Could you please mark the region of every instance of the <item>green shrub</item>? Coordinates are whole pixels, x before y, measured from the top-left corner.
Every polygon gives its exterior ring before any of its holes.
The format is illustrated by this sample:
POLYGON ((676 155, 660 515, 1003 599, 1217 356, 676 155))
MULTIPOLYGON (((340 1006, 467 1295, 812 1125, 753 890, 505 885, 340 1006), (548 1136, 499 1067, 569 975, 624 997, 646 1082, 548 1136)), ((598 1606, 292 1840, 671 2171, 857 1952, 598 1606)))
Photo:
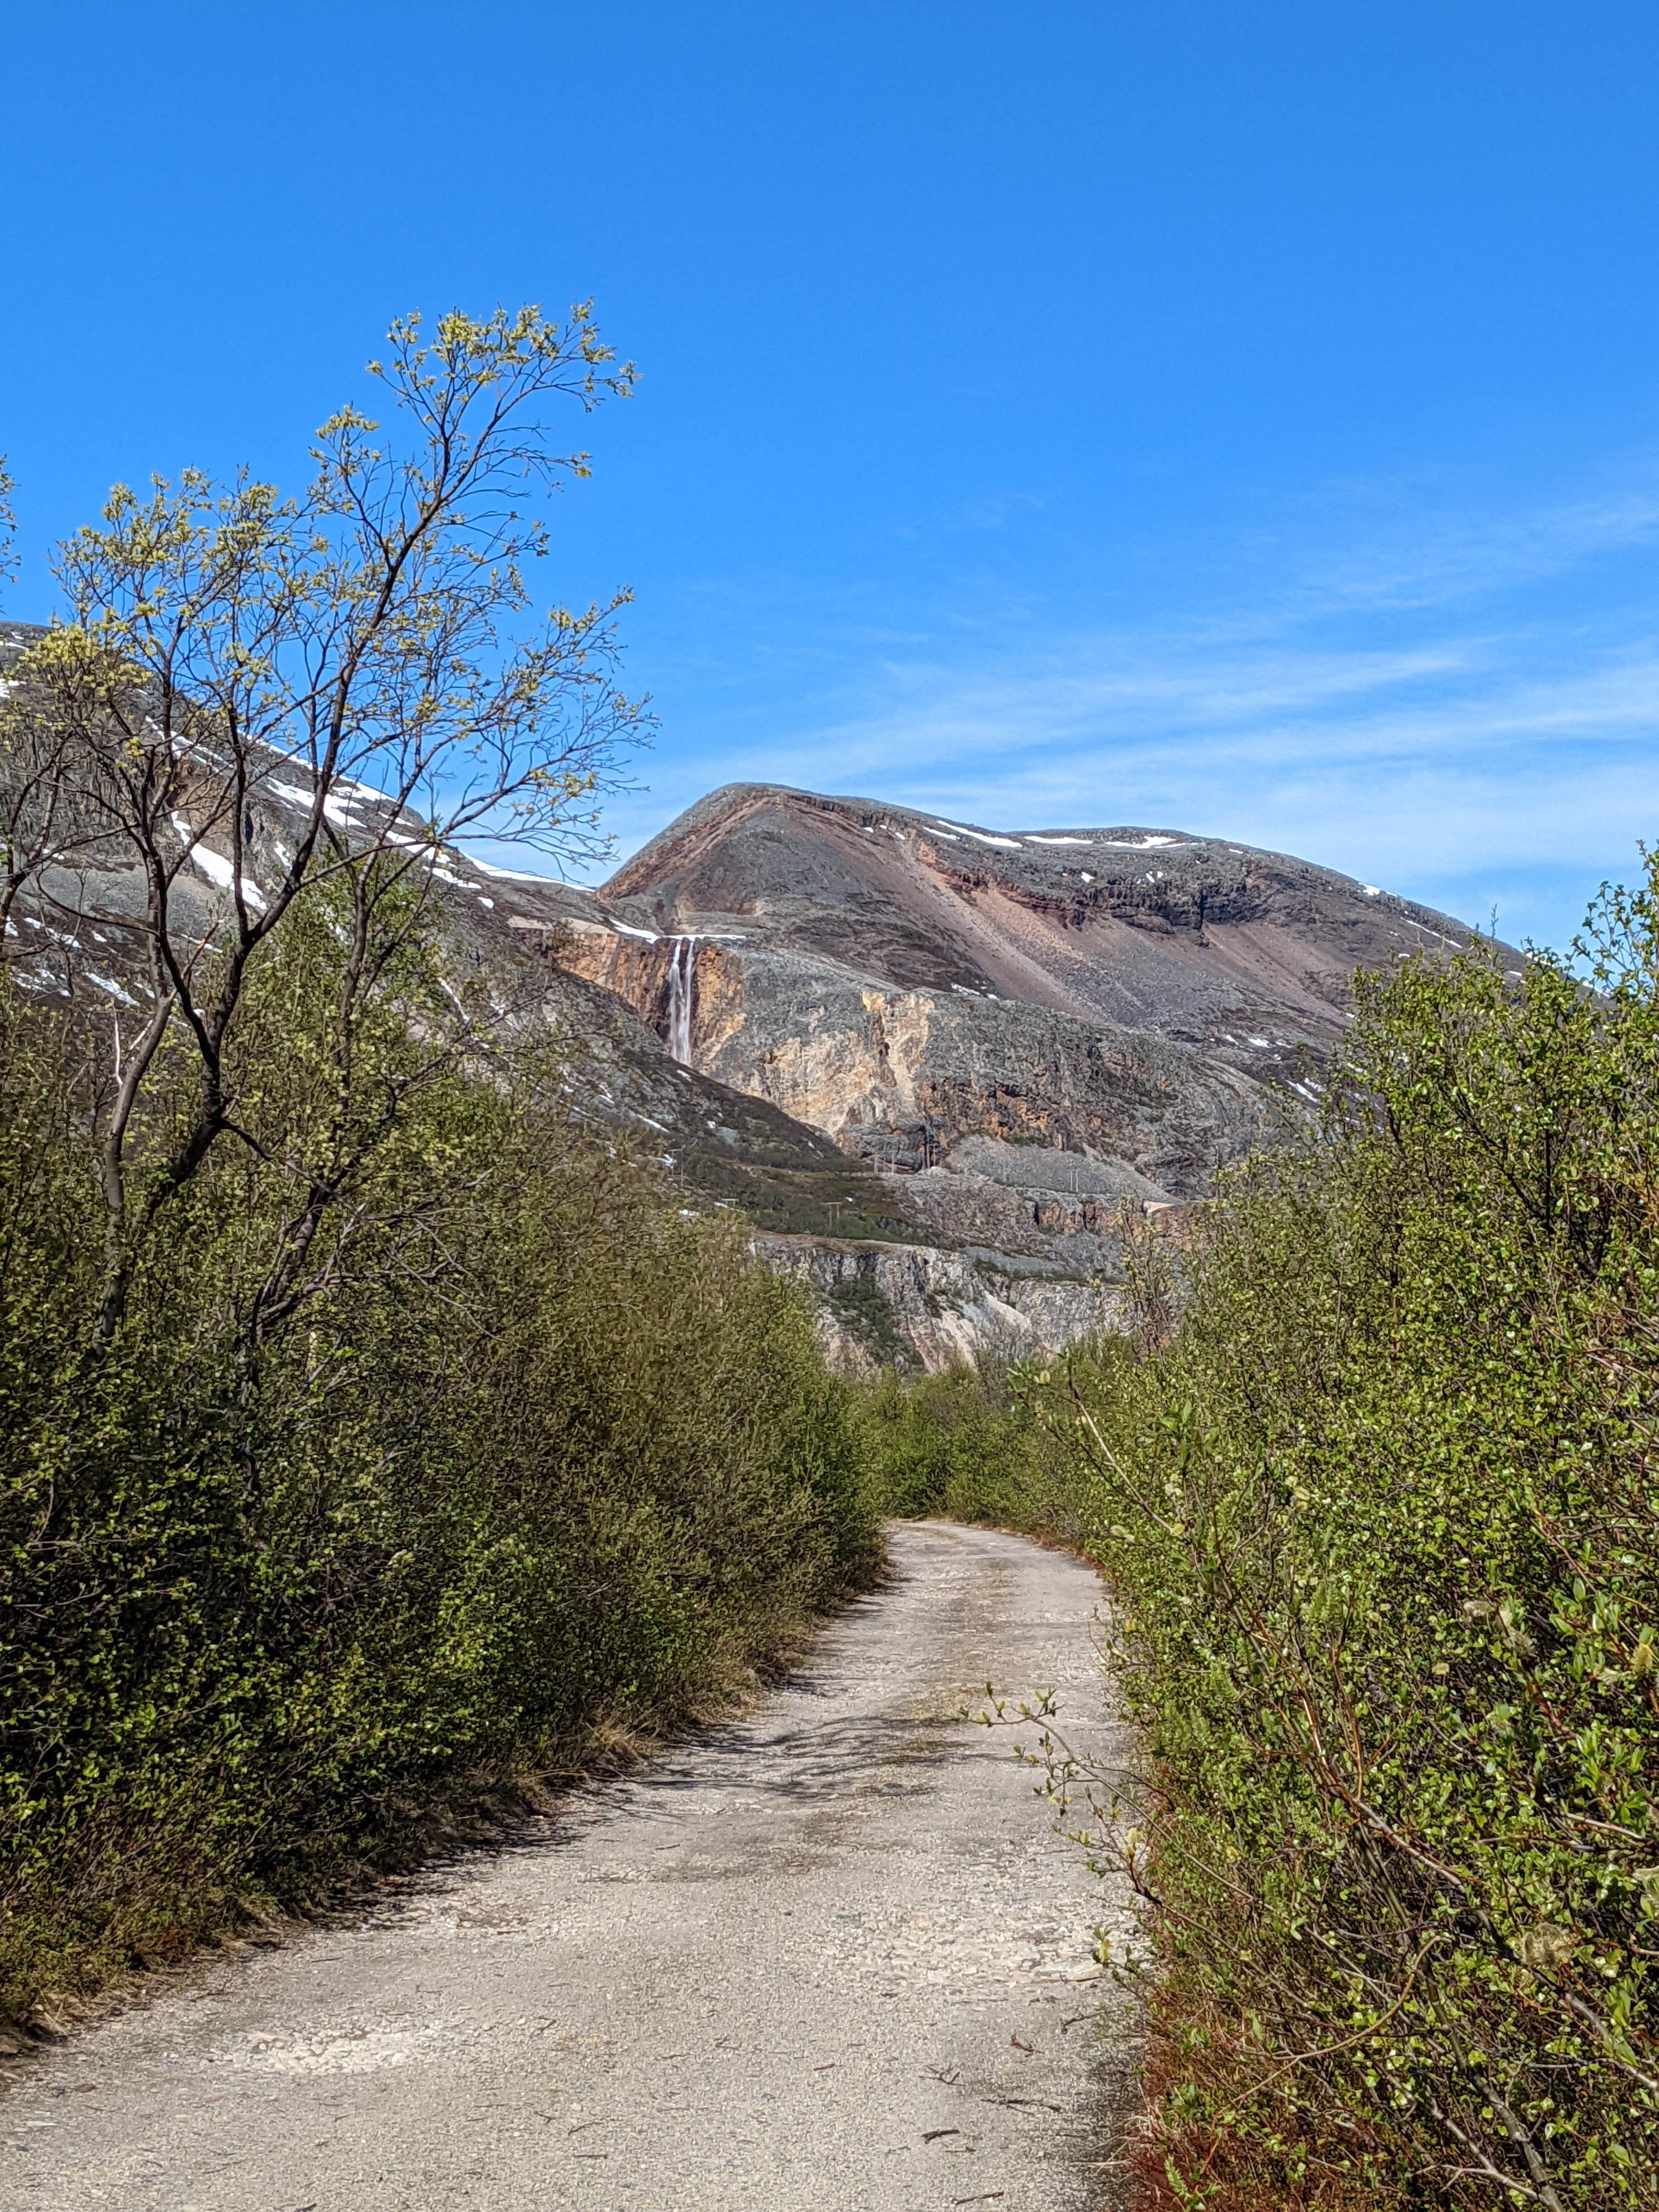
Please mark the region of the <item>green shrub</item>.
MULTIPOLYGON (((364 1857, 410 1848, 434 1811, 505 1780, 580 1762, 599 1735, 647 1735, 719 1700, 872 1568, 878 1524, 848 1392, 826 1375, 799 1296, 745 1259, 738 1231, 682 1217, 646 1163, 575 1131, 545 1048, 434 1049, 442 960, 416 909, 397 916, 380 986, 355 1006, 347 1085, 333 1012, 342 934, 315 894, 264 951, 227 1073, 236 1128, 141 1226, 121 1325, 106 1342, 98 1327, 110 1231, 96 1141, 111 1067, 106 1023, 36 1010, 0 981, 0 2004, 15 2014, 226 1923, 251 1899, 297 1900, 364 1857)), ((190 1058, 164 1048, 150 1072, 127 1174, 141 1194, 196 1094, 190 1058)))
POLYGON ((466 945, 442 945, 440 896, 471 838, 502 839, 563 861, 597 849, 594 806, 650 718, 617 687, 614 600, 533 617, 525 574, 545 546, 538 493, 586 465, 563 452, 553 415, 631 388, 583 307, 556 322, 532 308, 398 320, 371 368, 383 422, 340 408, 315 433, 312 482, 294 499, 246 475, 118 487, 53 565, 68 615, 7 664, 0 728, 0 2007, 15 2013, 226 1923, 252 1899, 299 1899, 365 1856, 410 1850, 447 1804, 662 1727, 724 1695, 871 1566, 877 1523, 847 1395, 827 1377, 800 1300, 745 1260, 738 1232, 681 1218, 646 1162, 579 1135, 560 1104, 565 1073, 466 945))
POLYGON ((1074 1534, 1064 1493, 1065 1459, 1011 1392, 1007 1370, 988 1361, 977 1367, 959 1366, 943 1373, 908 1378, 890 1369, 859 1394, 859 1412, 865 1450, 887 1511, 899 1517, 944 1516, 1056 1534, 1074 1534))
MULTIPOLYGON (((1516 976, 1486 950, 1360 981, 1355 1024, 1330 1076, 1323 1124, 1277 1158, 1248 1164, 1193 1220, 1179 1261, 1186 1301, 1178 1325, 1093 1348, 1028 1384, 1038 1415, 1069 1455, 1068 1499, 1124 1605, 1119 1670, 1148 1763, 1115 1847, 1145 1904, 1140 1965, 1152 1972, 1165 2188, 1187 2204, 1647 2206, 1659 2198, 1659 878, 1638 897, 1610 896, 1595 915, 1585 971, 1540 957, 1516 976)), ((1168 1305, 1169 1243, 1143 1249, 1148 1312, 1168 1305)))

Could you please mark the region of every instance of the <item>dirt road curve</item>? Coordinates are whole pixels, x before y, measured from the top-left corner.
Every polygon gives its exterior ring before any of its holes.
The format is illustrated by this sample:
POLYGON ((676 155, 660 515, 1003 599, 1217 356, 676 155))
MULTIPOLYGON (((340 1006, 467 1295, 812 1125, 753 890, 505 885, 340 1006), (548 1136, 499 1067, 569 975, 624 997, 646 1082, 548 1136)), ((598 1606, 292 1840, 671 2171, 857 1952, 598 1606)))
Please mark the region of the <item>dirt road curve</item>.
POLYGON ((926 1523, 896 1532, 894 1583, 842 1616, 799 1676, 752 1717, 690 1743, 627 1781, 587 1791, 509 1847, 424 1875, 352 1927, 310 1933, 277 1950, 206 1963, 193 1978, 79 2035, 22 2072, 0 2109, 0 2205, 23 2212, 920 2212, 976 2203, 1006 2212, 1076 2212, 1115 2203, 1110 2124, 1127 2056, 1127 2024, 1091 1960, 1092 1928, 1116 1915, 1013 1759, 1012 1740, 954 1717, 981 1706, 987 1679, 1016 1692, 1057 1686, 1061 1709, 1108 1750, 1091 1622, 1100 1587, 1080 1564, 1000 1534, 926 1523))

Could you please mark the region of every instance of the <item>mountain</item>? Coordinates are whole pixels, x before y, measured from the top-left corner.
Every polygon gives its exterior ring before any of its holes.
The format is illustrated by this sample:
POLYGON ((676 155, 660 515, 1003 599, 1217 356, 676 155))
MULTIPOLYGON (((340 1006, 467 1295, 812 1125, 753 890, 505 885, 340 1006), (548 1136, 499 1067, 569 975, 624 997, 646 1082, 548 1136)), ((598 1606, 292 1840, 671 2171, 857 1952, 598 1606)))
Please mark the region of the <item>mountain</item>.
POLYGON ((691 1066, 830 1135, 845 1152, 890 1170, 951 1170, 1082 1196, 1190 1199, 1266 1127, 1271 1086, 1302 1087, 1343 1028, 1349 976, 1418 951, 1461 948, 1472 934, 1454 919, 1299 860, 1187 832, 1126 826, 1000 832, 856 799, 740 784, 701 799, 592 896, 566 894, 564 964, 625 1000, 691 1066))
POLYGON ((1473 933, 1456 920, 1310 863, 1223 839, 1134 825, 1001 831, 872 801, 740 784, 702 799, 594 892, 560 891, 553 959, 629 1006, 680 1062, 817 1130, 876 1174, 893 1210, 915 1224, 908 1246, 817 1237, 760 1240, 771 1263, 808 1281, 846 1323, 875 1315, 862 1340, 874 1346, 882 1314, 929 1364, 972 1350, 1049 1347, 1113 1318, 1123 1205, 1156 1215, 1202 1193, 1218 1168, 1271 1135, 1288 1097, 1312 1098, 1322 1061, 1342 1031, 1353 971, 1468 945, 1473 933))
MULTIPOLYGON (((630 1127, 666 1161, 690 1203, 739 1209, 753 1223, 760 1256, 813 1290, 833 1348, 849 1364, 898 1353, 936 1367, 963 1355, 1053 1350, 1114 1318, 1121 1208, 1158 1212, 1200 1194, 1216 1170, 1271 1132, 1280 1098, 1310 1086, 1343 1024, 1349 976, 1418 950, 1462 947, 1471 933, 1450 918, 1303 861, 1221 840, 1131 826, 1003 832, 856 799, 740 784, 702 799, 594 893, 446 853, 434 872, 455 970, 485 981, 502 1022, 551 1027, 568 1041, 572 1109, 602 1126, 630 1127)), ((143 880, 113 848, 52 871, 19 910, 12 969, 24 989, 118 1002, 143 994, 143 880)), ((230 865, 215 848, 215 795, 206 781, 174 817, 189 861, 171 895, 205 938, 225 902, 230 865)), ((307 796, 282 763, 248 810, 248 854, 290 839, 307 796)), ((397 827, 390 803, 357 787, 330 807, 365 834, 397 827)), ((36 629, 0 629, 0 674, 36 629)))

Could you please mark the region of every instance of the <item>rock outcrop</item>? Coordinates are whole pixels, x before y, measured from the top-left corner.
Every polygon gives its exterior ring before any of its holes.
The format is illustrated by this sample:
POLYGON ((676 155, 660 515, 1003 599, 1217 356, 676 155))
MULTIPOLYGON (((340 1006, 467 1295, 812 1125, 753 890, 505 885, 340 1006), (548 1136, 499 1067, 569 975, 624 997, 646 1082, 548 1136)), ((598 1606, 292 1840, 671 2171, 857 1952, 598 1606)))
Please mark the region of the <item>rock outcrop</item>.
POLYGON ((832 1136, 843 1149, 888 1169, 927 1170, 970 1136, 1115 1163, 1159 1192, 1188 1198, 1264 1131, 1272 1088, 1299 1084, 1341 1030, 1349 975, 1419 949, 1461 947, 1470 934, 1454 920, 1303 861, 1177 831, 1129 828, 996 833, 872 803, 740 785, 711 794, 660 835, 590 899, 572 899, 562 960, 624 999, 664 1037, 678 1033, 693 1066, 832 1136))
POLYGON ((871 1245, 763 1237, 753 1248, 769 1267, 810 1289, 819 1308, 821 1334, 832 1364, 847 1372, 872 1375, 886 1361, 909 1361, 933 1372, 986 1358, 1008 1362, 1055 1353, 1085 1336, 1106 1332, 1117 1326, 1124 1293, 1104 1282, 1016 1276, 988 1256, 905 1244, 871 1245))
POLYGON ((738 785, 700 800, 592 896, 568 895, 556 959, 623 1000, 696 1072, 777 1109, 872 1167, 932 1251, 768 1245, 769 1261, 812 1284, 843 1358, 854 1363, 881 1334, 867 1301, 878 1294, 910 1353, 929 1365, 974 1350, 1054 1349, 1115 1312, 1116 1228, 1125 1205, 1153 1211, 1201 1194, 1218 1168, 1270 1135, 1297 1097, 1312 1098, 1321 1062, 1341 1031, 1353 971, 1468 945, 1472 934, 1454 919, 1297 859, 1176 830, 1127 827, 999 832, 868 801, 738 785))

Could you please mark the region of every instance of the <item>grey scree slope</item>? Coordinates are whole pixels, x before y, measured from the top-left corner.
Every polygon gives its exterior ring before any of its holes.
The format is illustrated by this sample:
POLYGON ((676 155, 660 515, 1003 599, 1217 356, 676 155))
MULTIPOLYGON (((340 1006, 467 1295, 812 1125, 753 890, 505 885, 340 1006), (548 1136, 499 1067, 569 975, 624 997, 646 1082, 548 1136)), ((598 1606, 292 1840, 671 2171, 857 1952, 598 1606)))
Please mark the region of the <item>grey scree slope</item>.
POLYGON ((21 2072, 1 2117, 0 2203, 21 2212, 392 2212, 392 2208, 674 2208, 674 2212, 902 2212, 980 2203, 1008 2212, 1078 2212, 1116 2202, 1114 2157, 1133 2021, 1091 1963, 1091 1928, 1119 1922, 1123 1903, 1090 1875, 1013 1755, 1014 1735, 962 1723, 993 1679, 1001 1692, 1056 1687, 1062 1717, 1098 1756, 1122 1748, 1103 1714, 1093 1620, 1101 1586, 1084 1565, 1011 1536, 932 1522, 894 1532, 895 1581, 834 1622, 801 1674, 753 1717, 686 1744, 624 1783, 588 1790, 510 1846, 432 1873, 350 1928, 307 1933, 276 1951, 211 1961, 149 2005, 124 2010, 21 2072))

